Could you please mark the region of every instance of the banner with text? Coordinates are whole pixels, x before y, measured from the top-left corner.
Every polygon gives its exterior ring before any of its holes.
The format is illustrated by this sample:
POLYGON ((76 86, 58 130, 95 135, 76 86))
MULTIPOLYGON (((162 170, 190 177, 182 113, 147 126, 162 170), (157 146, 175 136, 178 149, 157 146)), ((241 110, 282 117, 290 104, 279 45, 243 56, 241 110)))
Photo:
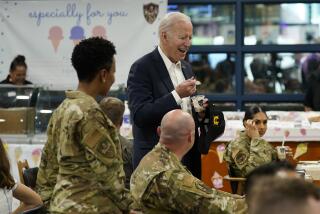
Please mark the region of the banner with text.
POLYGON ((167 0, 161 0, 86 0, 77 1, 63 0, 58 1, 53 0, 49 1, 0 1, 0 81, 8 76, 10 63, 16 55, 20 54, 25 56, 28 67, 27 79, 39 86, 46 86, 53 89, 74 89, 77 84, 77 79, 76 74, 71 64, 70 59, 73 48, 77 43, 83 39, 95 36, 107 38, 115 44, 117 52, 116 59, 116 80, 114 86, 119 86, 119 84, 126 84, 127 77, 131 64, 137 59, 148 52, 154 49, 158 42, 158 27, 160 19, 164 16, 167 10, 167 0))

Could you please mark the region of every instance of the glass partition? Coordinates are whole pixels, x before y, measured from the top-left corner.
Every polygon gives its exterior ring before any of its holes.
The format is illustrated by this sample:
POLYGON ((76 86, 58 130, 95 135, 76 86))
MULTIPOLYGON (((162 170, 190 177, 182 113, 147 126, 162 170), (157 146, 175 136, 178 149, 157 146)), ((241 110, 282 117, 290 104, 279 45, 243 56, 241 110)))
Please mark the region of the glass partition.
POLYGON ((244 58, 244 69, 245 73, 244 86, 244 92, 247 94, 263 94, 267 93, 282 94, 295 94, 302 93, 307 86, 309 75, 314 72, 319 72, 320 66, 320 54, 316 53, 261 53, 257 54, 247 53, 244 58))
POLYGON ((35 128, 35 134, 45 133, 47 129, 47 126, 51 117, 52 113, 62 102, 65 98, 65 91, 52 90, 48 90, 43 89, 39 90, 38 98, 36 106, 35 128))
POLYGON ((191 65, 196 78, 202 84, 197 87, 197 93, 214 94, 230 94, 235 93, 235 54, 233 53, 192 53, 187 56, 187 60, 189 61, 191 65))
POLYGON ((192 45, 216 45, 235 44, 235 4, 216 4, 218 5, 210 4, 182 4, 176 5, 171 3, 168 7, 168 11, 179 11, 191 17, 193 25, 193 31, 192 45))
POLYGON ((34 106, 36 102, 37 89, 30 86, 25 86, 3 85, 1 83, 0 88, 0 134, 33 134, 34 132, 35 110, 34 106))
POLYGON ((0 108, 22 107, 27 107, 34 106, 36 97, 32 96, 37 89, 32 86, 16 86, 8 84, 0 84, 0 108))
POLYGON ((282 3, 280 4, 245 4, 244 7, 244 45, 269 44, 311 44, 320 43, 320 3, 282 3))

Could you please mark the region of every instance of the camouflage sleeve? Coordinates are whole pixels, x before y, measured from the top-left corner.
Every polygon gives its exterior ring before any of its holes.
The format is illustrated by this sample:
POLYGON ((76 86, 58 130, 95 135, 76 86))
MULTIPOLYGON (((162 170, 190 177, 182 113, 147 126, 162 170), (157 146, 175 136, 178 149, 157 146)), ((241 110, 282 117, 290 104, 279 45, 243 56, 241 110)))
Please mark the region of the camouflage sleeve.
POLYGON ((81 133, 82 137, 82 143, 85 148, 85 155, 94 173, 97 180, 102 183, 101 191, 106 191, 110 197, 111 200, 114 200, 115 204, 119 205, 121 210, 127 211, 132 201, 129 192, 124 185, 124 178, 123 163, 121 155, 121 148, 118 136, 114 127, 103 120, 104 117, 97 112, 82 123, 81 133))
POLYGON ((244 213, 246 209, 244 198, 212 189, 207 186, 201 181, 190 174, 184 172, 176 171, 164 173, 161 179, 163 183, 162 188, 166 189, 167 193, 166 198, 162 199, 167 201, 167 206, 171 206, 171 209, 185 213, 213 213, 217 214, 222 213, 244 213))
POLYGON ((52 118, 51 118, 48 125, 48 129, 47 132, 48 138, 47 142, 42 149, 41 160, 37 176, 36 187, 36 192, 40 195, 43 202, 44 202, 45 206, 49 205, 50 200, 53 192, 54 186, 55 186, 58 172, 59 169, 57 161, 57 155, 56 157, 57 150, 56 146, 53 142, 52 137, 53 137, 52 132, 52 118))
POLYGON ((238 169, 241 170, 243 175, 246 175, 251 171, 257 167, 270 162, 273 160, 273 153, 274 149, 272 147, 269 143, 262 139, 255 139, 251 141, 249 151, 239 150, 233 151, 233 156, 234 162, 238 169))
POLYGON ((130 189, 130 182, 131 174, 133 173, 132 154, 133 147, 133 143, 120 135, 119 136, 122 149, 123 165, 124 170, 125 174, 125 184, 126 188, 130 189))
POLYGON ((232 162, 232 158, 231 153, 232 155, 231 150, 231 146, 228 145, 230 145, 232 141, 230 142, 226 145, 226 149, 223 157, 224 161, 225 161, 229 164, 233 163, 232 162))

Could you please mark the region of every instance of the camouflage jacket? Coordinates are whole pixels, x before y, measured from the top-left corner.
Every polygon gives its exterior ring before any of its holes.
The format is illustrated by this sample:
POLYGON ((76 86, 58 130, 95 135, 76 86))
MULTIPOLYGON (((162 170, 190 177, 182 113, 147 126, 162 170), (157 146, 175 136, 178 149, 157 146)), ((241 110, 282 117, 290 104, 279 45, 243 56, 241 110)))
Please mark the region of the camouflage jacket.
POLYGON ((216 213, 246 213, 246 206, 243 198, 227 193, 211 189, 185 169, 175 154, 170 151, 163 144, 157 144, 154 149, 143 158, 131 178, 131 192, 135 202, 135 207, 142 209, 146 213, 216 213))
POLYGON ((258 139, 252 140, 248 137, 244 131, 241 131, 239 137, 232 141, 227 145, 226 152, 224 155, 224 159, 229 165, 229 166, 233 171, 235 176, 241 177, 245 177, 248 173, 254 169, 259 166, 270 162, 277 159, 277 155, 276 151, 273 146, 266 141, 260 138, 258 139))
POLYGON ((122 149, 122 156, 124 164, 123 165, 124 170, 125 174, 125 184, 126 188, 130 189, 130 181, 131 175, 133 171, 132 157, 133 143, 124 137, 119 134, 119 137, 122 149))
MULTIPOLYGON (((48 209, 50 205, 50 202, 53 190, 56 183, 57 177, 57 176, 59 169, 57 161, 57 148, 56 143, 53 143, 53 131, 52 131, 54 124, 52 123, 53 119, 50 119, 47 130, 47 143, 45 144, 43 150, 42 148, 41 160, 37 176, 36 185, 36 192, 40 195, 46 209, 48 209)), ((55 113, 52 114, 55 115, 55 113)))
MULTIPOLYGON (((48 180, 40 178, 39 185, 46 182, 51 185, 54 181, 52 174, 58 169, 58 174, 52 195, 50 207, 50 212, 55 213, 121 213, 129 210, 129 206, 132 201, 129 192, 124 186, 124 176, 122 156, 120 143, 117 131, 112 122, 108 119, 100 108, 97 102, 91 97, 80 91, 67 91, 65 100, 55 111, 52 116, 47 133, 48 137, 48 141, 44 149, 45 156, 40 165, 39 175, 48 178, 48 180)), ((49 190, 46 195, 51 195, 49 190)))

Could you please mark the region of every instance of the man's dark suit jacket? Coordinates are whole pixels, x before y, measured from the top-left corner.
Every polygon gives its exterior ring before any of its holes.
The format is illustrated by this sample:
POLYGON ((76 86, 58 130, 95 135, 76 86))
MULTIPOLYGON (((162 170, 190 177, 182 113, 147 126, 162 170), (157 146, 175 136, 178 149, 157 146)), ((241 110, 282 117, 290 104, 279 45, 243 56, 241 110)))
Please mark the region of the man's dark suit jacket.
MULTIPOLYGON (((172 110, 181 108, 176 102, 171 92, 174 90, 174 87, 162 58, 157 48, 155 50, 139 59, 132 65, 129 74, 127 83, 128 91, 128 102, 130 111, 133 130, 133 135, 134 139, 133 146, 133 164, 135 169, 145 154, 146 154, 157 144, 159 137, 157 134, 157 127, 160 125, 162 117, 168 112, 172 110)), ((193 147, 185 156, 182 161, 192 173, 196 177, 201 178, 201 156, 198 150, 198 135, 196 127, 195 142, 193 147)), ((185 79, 188 79, 194 76, 190 64, 184 61, 181 61, 181 66, 185 79)))

